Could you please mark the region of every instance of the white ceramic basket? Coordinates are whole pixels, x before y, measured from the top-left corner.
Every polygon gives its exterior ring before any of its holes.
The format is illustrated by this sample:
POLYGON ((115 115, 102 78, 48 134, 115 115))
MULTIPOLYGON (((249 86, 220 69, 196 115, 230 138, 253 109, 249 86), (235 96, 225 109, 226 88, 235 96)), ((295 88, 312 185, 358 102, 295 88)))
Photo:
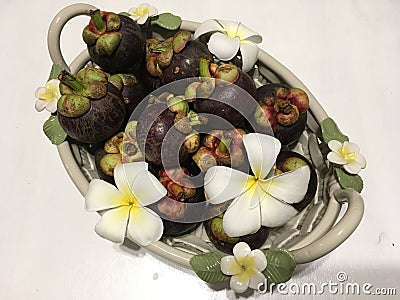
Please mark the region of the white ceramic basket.
MULTIPOLYGON (((260 50, 258 63, 252 73, 256 83, 261 85, 265 78, 272 82, 284 82, 292 86, 301 88, 309 94, 310 104, 306 129, 301 137, 299 142, 292 150, 297 151, 309 158, 315 166, 318 177, 318 189, 315 197, 308 207, 285 225, 272 231, 268 239, 262 248, 269 248, 282 247, 290 250, 298 264, 311 262, 329 253, 346 240, 356 228, 362 219, 364 208, 363 200, 359 193, 352 189, 342 189, 331 172, 328 172, 328 166, 320 149, 321 130, 319 124, 328 116, 322 107, 300 80, 285 67, 265 52, 260 50), (346 210, 340 221, 338 219, 341 208, 347 202, 346 210)), ((189 260, 193 255, 216 250, 208 240, 202 226, 192 233, 181 237, 154 242, 147 247, 148 250, 169 260, 189 268, 189 260)), ((87 4, 74 4, 63 9, 54 17, 48 32, 48 48, 53 63, 59 64, 74 74, 89 62, 90 58, 87 50, 82 51, 69 66, 65 61, 60 50, 60 35, 65 24, 71 19, 80 15, 89 15, 89 11, 97 8, 87 4)), ((93 157, 83 149, 74 144, 64 142, 57 147, 61 159, 70 177, 83 196, 87 191, 90 180, 97 176, 94 166, 93 157)), ((199 24, 191 21, 183 21, 180 28, 194 32, 199 24)))

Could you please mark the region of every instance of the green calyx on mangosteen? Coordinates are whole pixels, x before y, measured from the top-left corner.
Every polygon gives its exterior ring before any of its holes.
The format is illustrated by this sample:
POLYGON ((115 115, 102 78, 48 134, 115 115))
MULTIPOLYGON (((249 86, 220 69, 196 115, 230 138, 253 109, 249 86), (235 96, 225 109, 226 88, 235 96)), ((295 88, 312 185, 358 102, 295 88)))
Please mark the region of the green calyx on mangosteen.
POLYGON ((126 16, 116 14, 112 12, 104 12, 99 10, 95 10, 90 13, 91 19, 89 23, 84 29, 82 33, 83 40, 87 45, 89 53, 93 61, 103 69, 108 72, 113 73, 129 73, 138 71, 143 61, 145 45, 145 36, 139 25, 130 18, 126 16))
POLYGON ((124 121, 126 111, 121 92, 112 84, 108 80, 108 75, 99 69, 93 68, 83 68, 75 76, 63 70, 59 75, 61 96, 57 104, 57 115, 60 124, 69 137, 83 143, 100 143, 117 133, 124 121))
MULTIPOLYGON (((240 124, 251 115, 255 108, 256 102, 256 87, 254 82, 248 74, 241 71, 235 64, 224 64, 217 66, 211 64, 209 59, 202 57, 200 60, 200 76, 205 77, 211 77, 216 79, 215 87, 209 97, 201 97, 197 96, 194 105, 194 110, 199 113, 205 113, 215 115, 225 120, 234 126, 238 126, 240 124)), ((215 124, 216 129, 225 129, 223 124, 215 124)))

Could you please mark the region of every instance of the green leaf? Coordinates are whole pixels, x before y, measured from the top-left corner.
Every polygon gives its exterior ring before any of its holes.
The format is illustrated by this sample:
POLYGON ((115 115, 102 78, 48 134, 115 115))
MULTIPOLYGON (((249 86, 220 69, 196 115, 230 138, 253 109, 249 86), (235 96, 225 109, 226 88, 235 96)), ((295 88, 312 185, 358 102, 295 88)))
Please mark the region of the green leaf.
POLYGON ((334 120, 330 118, 327 118, 322 121, 320 125, 321 127, 323 139, 325 143, 327 143, 331 140, 337 140, 342 143, 349 140, 349 138, 340 131, 337 125, 334 120))
POLYGON ((120 12, 119 15, 121 15, 129 17, 131 16, 131 14, 127 12, 120 12))
POLYGON ((155 24, 156 25, 163 28, 170 30, 174 30, 179 28, 182 22, 182 19, 178 16, 174 15, 170 13, 162 13, 157 16, 153 19, 151 21, 151 25, 155 24))
POLYGON ((342 188, 352 188, 358 192, 360 193, 362 190, 364 185, 363 182, 362 178, 358 175, 349 174, 340 168, 335 168, 336 176, 339 182, 339 183, 342 188))
POLYGON ((220 253, 212 252, 207 253, 193 256, 190 260, 190 264, 193 269, 198 276, 204 281, 208 283, 216 283, 225 282, 230 280, 230 276, 223 274, 220 267, 220 263, 221 259, 224 255, 220 253))
POLYGON ((45 134, 54 145, 58 145, 62 143, 66 139, 67 135, 61 126, 56 115, 51 115, 48 120, 46 120, 43 126, 43 130, 45 134))
POLYGON ((276 284, 285 282, 289 280, 292 276, 294 270, 296 266, 296 263, 293 255, 289 251, 285 249, 280 249, 278 248, 276 249, 263 250, 267 260, 267 266, 263 273, 267 279, 269 283, 276 283, 276 284))
POLYGON ((64 69, 61 65, 57 64, 53 64, 52 66, 48 80, 48 81, 52 79, 58 79, 58 76, 63 69, 64 71, 64 69))

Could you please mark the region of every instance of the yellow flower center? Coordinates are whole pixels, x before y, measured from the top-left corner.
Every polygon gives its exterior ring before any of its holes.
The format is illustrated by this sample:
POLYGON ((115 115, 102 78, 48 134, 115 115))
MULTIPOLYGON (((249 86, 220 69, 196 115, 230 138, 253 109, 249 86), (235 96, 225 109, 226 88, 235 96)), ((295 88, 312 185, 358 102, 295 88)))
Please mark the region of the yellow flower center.
POLYGON ((138 7, 133 13, 134 16, 141 17, 149 13, 149 8, 145 7, 138 7))
POLYGON ((240 272, 236 275, 237 279, 242 282, 246 282, 250 280, 250 278, 254 276, 255 275, 257 271, 254 257, 249 255, 247 256, 242 256, 235 258, 235 259, 231 264, 231 269, 236 268, 238 264, 241 268, 240 272))
POLYGON ((348 146, 344 145, 340 148, 339 148, 338 152, 341 157, 349 163, 354 162, 356 160, 357 154, 354 152, 350 152, 350 150, 348 146))
POLYGON ((43 100, 48 103, 53 101, 57 99, 58 97, 58 88, 55 86, 49 83, 47 83, 45 87, 45 91, 39 94, 39 98, 42 100, 43 100))

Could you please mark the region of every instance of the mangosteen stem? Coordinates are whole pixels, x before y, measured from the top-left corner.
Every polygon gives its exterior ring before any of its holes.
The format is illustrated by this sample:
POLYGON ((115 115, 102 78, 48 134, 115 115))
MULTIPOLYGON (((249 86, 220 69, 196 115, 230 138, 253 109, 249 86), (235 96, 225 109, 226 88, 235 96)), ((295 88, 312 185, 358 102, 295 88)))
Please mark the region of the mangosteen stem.
POLYGON ((200 58, 199 67, 199 72, 201 77, 212 77, 211 73, 210 72, 210 62, 209 58, 203 57, 200 58))
POLYGON ((99 9, 95 10, 92 10, 90 13, 91 18, 93 21, 96 28, 99 32, 105 31, 106 27, 106 25, 103 19, 102 18, 101 14, 99 9))
POLYGON ((64 70, 62 71, 61 71, 58 77, 59 80, 66 85, 71 88, 74 92, 79 93, 81 93, 85 88, 84 84, 71 74, 64 70))

